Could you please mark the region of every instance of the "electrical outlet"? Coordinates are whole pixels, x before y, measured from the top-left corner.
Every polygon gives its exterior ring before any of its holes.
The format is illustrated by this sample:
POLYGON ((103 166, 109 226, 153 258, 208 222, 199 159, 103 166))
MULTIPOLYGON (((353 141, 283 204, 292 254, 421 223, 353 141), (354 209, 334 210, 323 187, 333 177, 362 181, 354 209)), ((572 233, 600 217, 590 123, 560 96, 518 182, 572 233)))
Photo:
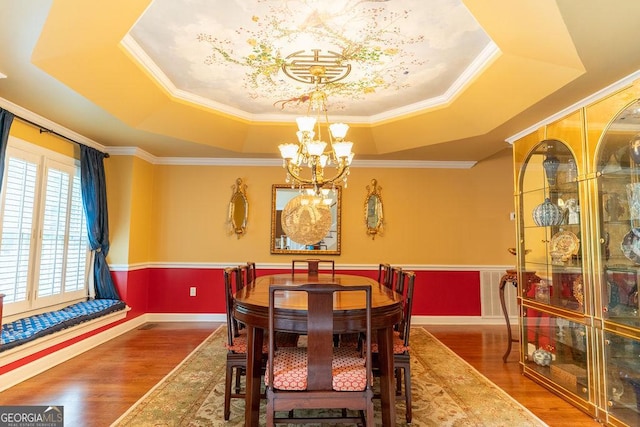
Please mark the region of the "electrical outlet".
POLYGON ((516 219, 515 212, 510 212, 510 215, 509 216, 512 221, 516 219))
POLYGON ((190 287, 190 292, 189 294, 191 297, 195 297, 196 295, 196 287, 190 287))

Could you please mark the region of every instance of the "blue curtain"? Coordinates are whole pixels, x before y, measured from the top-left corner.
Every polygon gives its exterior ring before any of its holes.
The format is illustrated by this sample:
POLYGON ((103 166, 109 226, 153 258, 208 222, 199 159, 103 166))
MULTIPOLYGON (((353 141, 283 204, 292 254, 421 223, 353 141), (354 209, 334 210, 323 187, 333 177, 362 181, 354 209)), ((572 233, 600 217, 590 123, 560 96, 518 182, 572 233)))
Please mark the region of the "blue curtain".
POLYGON ((8 138, 9 132, 14 116, 13 114, 5 110, 0 108, 0 188, 2 188, 2 183, 4 174, 4 170, 6 158, 6 150, 8 142, 8 138))
POLYGON ((96 295, 96 299, 121 299, 114 285, 106 259, 109 249, 108 215, 106 193, 106 184, 103 160, 106 155, 88 146, 81 145, 81 184, 84 209, 87 220, 88 236, 91 249, 94 253, 94 278, 96 295))

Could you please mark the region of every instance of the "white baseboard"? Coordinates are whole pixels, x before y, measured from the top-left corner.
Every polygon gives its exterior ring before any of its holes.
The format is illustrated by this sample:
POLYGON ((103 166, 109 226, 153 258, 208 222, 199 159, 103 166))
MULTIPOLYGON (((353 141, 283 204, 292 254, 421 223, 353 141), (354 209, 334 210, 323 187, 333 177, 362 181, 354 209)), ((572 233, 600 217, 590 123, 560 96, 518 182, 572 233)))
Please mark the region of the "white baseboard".
POLYGON ((226 314, 224 313, 217 314, 203 313, 195 313, 191 314, 187 313, 147 313, 145 316, 147 322, 217 322, 226 323, 226 314))
MULTIPOLYGON (((506 326, 505 320, 503 316, 497 317, 465 316, 412 316, 411 323, 413 325, 502 325, 506 326)), ((517 327, 518 323, 518 318, 514 318, 510 317, 510 322, 512 327, 517 327)))

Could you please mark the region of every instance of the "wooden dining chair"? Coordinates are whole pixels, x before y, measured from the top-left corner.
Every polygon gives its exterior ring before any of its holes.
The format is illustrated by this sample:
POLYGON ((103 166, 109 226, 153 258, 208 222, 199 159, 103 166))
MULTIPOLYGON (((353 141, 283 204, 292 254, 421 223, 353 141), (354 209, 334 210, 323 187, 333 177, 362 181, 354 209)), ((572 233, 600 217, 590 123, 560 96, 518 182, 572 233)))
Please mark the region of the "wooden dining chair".
POLYGON ((247 279, 247 283, 253 282, 256 278, 257 276, 256 263, 254 262, 247 262, 248 269, 247 272, 248 272, 247 279))
MULTIPOLYGON (((403 315, 401 321, 396 327, 394 332, 393 351, 394 370, 396 379, 396 389, 398 399, 404 399, 406 408, 406 419, 407 423, 411 423, 412 417, 411 375, 410 350, 409 339, 410 335, 414 288, 415 284, 415 273, 411 271, 401 271, 399 280, 402 281, 402 287, 405 291, 403 298, 403 315), (402 388, 404 378, 404 390, 402 388)), ((372 348, 374 368, 376 368, 378 347, 374 341, 372 348)))
POLYGON ((236 269, 237 278, 236 281, 236 292, 241 289, 242 289, 251 281, 250 278, 251 273, 250 268, 248 264, 239 265, 236 269))
POLYGON ((266 422, 268 427, 278 423, 306 424, 320 422, 363 422, 367 426, 373 426, 371 339, 366 341, 370 343, 365 347, 364 356, 356 349, 333 346, 333 304, 335 292, 362 293, 366 304, 366 334, 371 337, 371 287, 366 285, 360 286, 346 286, 325 283, 300 285, 295 287, 283 285, 271 285, 269 291, 269 329, 274 332, 278 327, 275 304, 277 292, 287 291, 289 296, 298 292, 307 294, 307 310, 305 319, 307 326, 307 347, 302 346, 276 349, 272 333, 269 339, 269 354, 265 377, 267 404, 266 422), (306 413, 296 419, 295 410, 318 409, 339 409, 334 416, 330 414, 320 418, 311 417, 306 413), (358 416, 350 416, 346 409, 359 411, 358 416), (288 417, 277 417, 276 412, 288 412, 288 417))
POLYGON ((402 274, 403 268, 395 266, 397 267, 392 267, 389 273, 388 277, 389 287, 402 296, 404 294, 405 278, 402 274))
POLYGON ((293 276, 296 271, 296 264, 303 264, 306 268, 307 273, 310 275, 317 275, 320 271, 324 271, 331 272, 331 274, 335 274, 335 264, 334 260, 324 259, 292 259, 292 264, 291 271, 293 276))
POLYGON ((380 263, 379 265, 378 272, 378 276, 377 280, 379 283, 386 284, 387 282, 387 277, 391 269, 391 265, 387 263, 380 263))
POLYGON ((400 397, 404 396, 406 409, 406 419, 407 423, 411 423, 412 417, 411 375, 410 352, 410 335, 414 288, 415 282, 415 273, 411 271, 406 271, 402 273, 404 278, 403 282, 406 289, 403 308, 403 318, 399 326, 396 341, 394 344, 394 368, 396 373, 397 389, 399 390, 401 386, 401 378, 404 377, 404 392, 400 397))
POLYGON ((245 394, 241 392, 241 376, 246 373, 247 357, 247 349, 246 330, 241 330, 240 325, 233 316, 233 310, 234 292, 237 292, 238 278, 240 277, 237 266, 233 268, 225 268, 223 273, 224 277, 226 311, 227 323, 227 341, 226 345, 227 349, 224 403, 224 419, 229 421, 230 413, 230 400, 233 398, 245 398, 245 394), (232 391, 232 385, 235 377, 235 386, 232 391))

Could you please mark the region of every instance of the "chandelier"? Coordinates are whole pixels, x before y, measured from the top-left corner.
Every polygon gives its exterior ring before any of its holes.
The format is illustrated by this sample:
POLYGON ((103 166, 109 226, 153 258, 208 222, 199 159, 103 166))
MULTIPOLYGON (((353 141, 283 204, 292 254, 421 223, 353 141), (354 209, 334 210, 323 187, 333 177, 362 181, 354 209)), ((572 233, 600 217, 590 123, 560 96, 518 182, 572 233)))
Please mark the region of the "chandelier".
MULTIPOLYGON (((344 78, 349 73, 350 67, 341 65, 338 61, 336 66, 332 68, 325 65, 310 65, 302 74, 300 70, 300 62, 292 61, 298 68, 292 72, 293 67, 288 68, 287 64, 283 65, 283 69, 288 76, 301 81, 296 75, 304 74, 306 79, 315 86, 314 90, 308 94, 308 106, 306 116, 296 118, 298 129, 296 134, 298 143, 283 143, 278 146, 283 162, 283 166, 287 171, 287 182, 301 187, 306 186, 312 186, 315 194, 320 195, 337 184, 343 183, 346 188, 350 165, 354 156, 352 149, 353 142, 344 141, 349 127, 346 123, 330 123, 328 118, 326 93, 321 89, 321 85, 344 78), (336 77, 335 70, 340 68, 345 70, 336 77), (328 142, 323 139, 322 126, 328 138, 328 142), (329 76, 328 70, 333 72, 329 76), (309 172, 303 172, 308 168, 309 172)), ((314 49, 313 54, 318 57, 319 51, 314 49)), ((327 64, 325 56, 323 64, 327 64)), ((290 56, 299 55, 299 52, 290 56)))

